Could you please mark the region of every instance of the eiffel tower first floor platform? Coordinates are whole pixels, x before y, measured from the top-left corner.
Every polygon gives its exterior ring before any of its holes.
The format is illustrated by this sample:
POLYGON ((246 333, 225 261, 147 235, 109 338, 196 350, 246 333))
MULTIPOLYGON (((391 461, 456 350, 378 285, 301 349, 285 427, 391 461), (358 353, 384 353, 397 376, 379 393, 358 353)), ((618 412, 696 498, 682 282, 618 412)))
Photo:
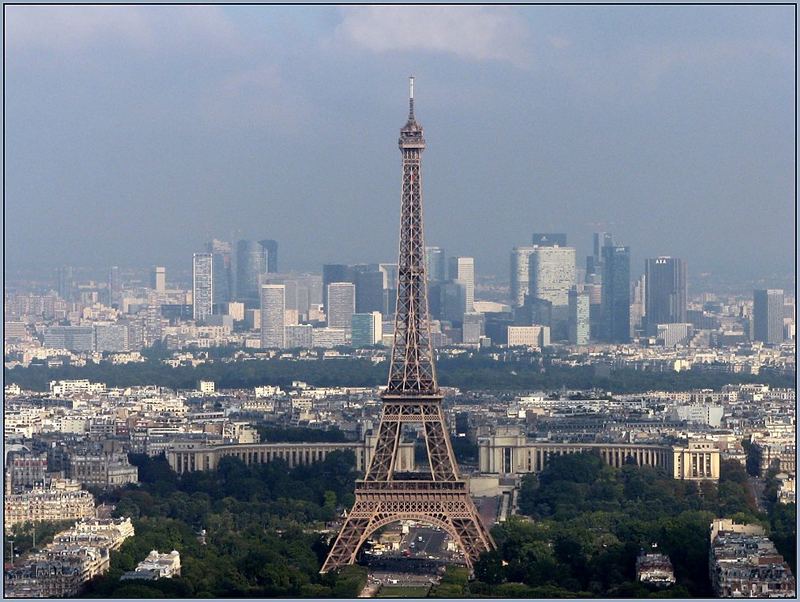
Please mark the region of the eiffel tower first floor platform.
POLYGON ((439 527, 449 535, 464 554, 467 565, 472 568, 481 553, 495 549, 494 541, 482 523, 475 506, 469 495, 466 481, 429 481, 399 480, 370 482, 361 480, 356 483, 354 507, 348 515, 321 570, 324 573, 355 562, 359 550, 375 531, 392 523, 409 520, 426 523, 439 527))

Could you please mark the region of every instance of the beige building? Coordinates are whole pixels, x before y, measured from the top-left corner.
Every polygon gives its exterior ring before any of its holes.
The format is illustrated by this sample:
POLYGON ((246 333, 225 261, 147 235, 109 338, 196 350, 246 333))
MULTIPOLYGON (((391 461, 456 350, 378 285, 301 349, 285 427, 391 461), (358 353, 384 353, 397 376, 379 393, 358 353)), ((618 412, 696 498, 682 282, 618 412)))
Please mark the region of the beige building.
POLYGON ((546 326, 536 325, 531 326, 507 326, 507 345, 510 347, 516 347, 520 346, 529 347, 545 347, 550 345, 550 328, 546 326))
POLYGON ((709 442, 690 441, 687 446, 636 444, 530 442, 518 427, 497 427, 493 434, 479 438, 479 471, 485 474, 515 475, 542 472, 552 456, 586 452, 596 453, 608 464, 617 468, 631 462, 641 466, 662 467, 676 479, 697 480, 719 480, 719 450, 709 442))
POLYGON ((110 552, 119 548, 126 538, 134 536, 134 529, 129 518, 113 519, 92 519, 76 522, 74 526, 55 535, 53 541, 42 550, 28 556, 24 564, 6 572, 4 576, 4 596, 11 598, 36 598, 49 597, 64 598, 78 595, 84 583, 108 571, 110 564, 110 552))
POLYGON ((80 519, 94 516, 95 510, 95 504, 93 496, 88 491, 63 490, 52 487, 48 489, 38 488, 26 493, 5 496, 4 503, 4 526, 6 533, 10 532, 15 525, 30 522, 36 522, 80 519))
MULTIPOLYGON (((246 464, 260 464, 280 459, 286 461, 290 468, 300 465, 305 465, 324 460, 332 451, 354 451, 356 462, 356 471, 364 473, 371 460, 376 441, 376 435, 366 437, 365 442, 325 443, 267 443, 202 446, 190 443, 174 446, 165 453, 171 468, 179 474, 199 470, 215 470, 221 458, 230 456, 238 458, 246 464)), ((400 442, 396 471, 412 471, 414 467, 414 442, 400 442)))

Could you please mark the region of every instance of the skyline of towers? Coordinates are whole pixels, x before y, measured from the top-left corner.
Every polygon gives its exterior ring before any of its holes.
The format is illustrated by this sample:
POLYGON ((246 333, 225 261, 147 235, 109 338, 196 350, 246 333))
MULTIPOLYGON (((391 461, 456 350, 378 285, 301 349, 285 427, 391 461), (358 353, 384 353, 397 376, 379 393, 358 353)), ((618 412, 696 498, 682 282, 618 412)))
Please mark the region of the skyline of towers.
POLYGON ((687 269, 686 262, 682 259, 665 256, 645 260, 645 291, 644 295, 645 315, 645 330, 648 335, 656 335, 658 324, 681 323, 687 323, 686 315, 688 299, 687 282, 687 269))
POLYGON ((211 253, 193 253, 192 301, 193 307, 192 313, 194 321, 205 321, 208 317, 212 315, 213 295, 213 257, 211 253))

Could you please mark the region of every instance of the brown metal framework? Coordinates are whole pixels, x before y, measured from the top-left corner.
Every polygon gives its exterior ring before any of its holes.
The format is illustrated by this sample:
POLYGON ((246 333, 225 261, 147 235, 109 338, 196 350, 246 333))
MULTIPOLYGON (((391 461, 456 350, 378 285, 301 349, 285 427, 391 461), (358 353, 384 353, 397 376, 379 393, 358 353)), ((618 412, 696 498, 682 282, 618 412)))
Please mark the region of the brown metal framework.
POLYGON ((400 134, 399 145, 403 158, 403 173, 397 302, 394 339, 388 383, 383 395, 382 411, 375 451, 364 479, 356 482, 355 502, 322 568, 323 573, 355 562, 358 550, 375 531, 388 524, 403 520, 414 520, 435 525, 447 532, 464 553, 467 564, 471 567, 482 551, 494 550, 495 544, 483 524, 469 495, 466 482, 460 477, 445 423, 434 364, 429 319, 425 268, 421 182, 421 154, 425 147, 422 127, 416 122, 414 114, 413 81, 411 77, 409 117, 400 134), (397 452, 404 424, 411 424, 422 431, 428 454, 428 469, 418 480, 393 479, 397 452))

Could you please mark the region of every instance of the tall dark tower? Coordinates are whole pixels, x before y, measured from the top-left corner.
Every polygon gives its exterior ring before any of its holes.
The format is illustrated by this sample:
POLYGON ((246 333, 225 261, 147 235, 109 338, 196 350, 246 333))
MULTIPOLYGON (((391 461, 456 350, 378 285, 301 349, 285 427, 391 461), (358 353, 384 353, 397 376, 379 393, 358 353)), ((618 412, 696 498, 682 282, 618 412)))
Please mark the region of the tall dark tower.
POLYGON ((382 415, 375 449, 364 479, 356 482, 355 502, 322 568, 322 573, 355 562, 358 551, 373 532, 389 524, 403 520, 412 520, 432 524, 445 530, 464 552, 467 564, 471 567, 481 553, 495 548, 495 544, 482 523, 468 492, 467 483, 460 477, 444 420, 442 396, 437 383, 429 325, 421 187, 421 154, 425 147, 422 127, 414 119, 413 76, 410 80, 410 104, 408 121, 401 131, 399 143, 403 159, 400 239, 395 332, 388 383, 382 395, 382 415), (422 473, 395 473, 397 453, 404 425, 418 428, 426 443, 428 462, 422 473))

